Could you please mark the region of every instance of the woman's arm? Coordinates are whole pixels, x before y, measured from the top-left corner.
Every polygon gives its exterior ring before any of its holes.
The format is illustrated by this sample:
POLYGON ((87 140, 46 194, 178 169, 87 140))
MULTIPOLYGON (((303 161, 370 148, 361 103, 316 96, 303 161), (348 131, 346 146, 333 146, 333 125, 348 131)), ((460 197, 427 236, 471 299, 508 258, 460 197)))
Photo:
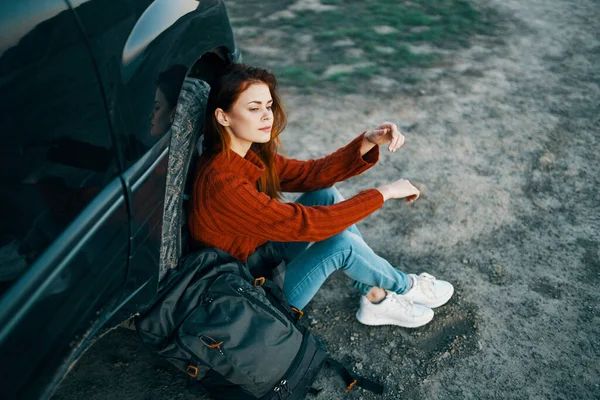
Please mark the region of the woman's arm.
POLYGON ((333 153, 322 158, 305 161, 294 159, 289 159, 280 155, 276 155, 275 164, 283 191, 294 192, 303 192, 322 189, 361 173, 375 165, 379 157, 379 149, 374 145, 365 151, 364 142, 365 132, 347 145, 333 153))
POLYGON ((374 165, 378 161, 379 155, 378 145, 389 143, 388 150, 394 152, 404 144, 404 137, 399 131, 395 123, 385 122, 372 130, 365 132, 344 147, 326 157, 320 159, 304 161, 290 159, 277 155, 275 161, 283 191, 296 192, 310 191, 329 187, 336 183, 360 174, 374 165))
POLYGON ((204 219, 208 219, 223 232, 235 235, 248 236, 264 240, 283 241, 319 241, 334 235, 363 219, 381 207, 384 202, 384 196, 381 191, 374 189, 365 190, 347 200, 328 206, 306 206, 296 203, 283 203, 260 192, 248 181, 237 177, 232 174, 210 184, 204 193, 206 208, 202 213, 204 219))
POLYGON ((362 156, 367 153, 374 147, 377 145, 368 139, 366 135, 363 135, 363 139, 361 145, 360 152, 361 156, 362 156))
POLYGON ((253 184, 230 173, 225 176, 221 175, 205 185, 194 188, 195 199, 201 199, 200 203, 191 204, 189 222, 192 233, 201 221, 224 233, 238 236, 242 241, 244 236, 265 240, 284 241, 319 241, 335 235, 379 209, 386 200, 405 197, 407 202, 414 202, 419 196, 419 191, 408 181, 402 179, 380 187, 363 191, 351 198, 329 206, 307 206, 297 203, 283 203, 257 191, 253 184))

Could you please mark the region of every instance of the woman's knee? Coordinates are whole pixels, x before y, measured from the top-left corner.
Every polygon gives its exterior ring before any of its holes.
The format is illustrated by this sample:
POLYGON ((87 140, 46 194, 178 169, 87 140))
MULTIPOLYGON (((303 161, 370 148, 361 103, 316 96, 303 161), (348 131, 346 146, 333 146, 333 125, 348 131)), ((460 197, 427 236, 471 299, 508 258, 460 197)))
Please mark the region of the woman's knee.
POLYGON ((360 246, 360 237, 354 233, 347 230, 345 230, 329 238, 317 243, 313 244, 313 246, 318 244, 324 248, 327 249, 326 252, 336 253, 341 251, 346 252, 349 254, 359 246, 360 246))
POLYGON ((342 201, 345 199, 343 197, 335 187, 331 187, 329 188, 321 189, 305 193, 298 198, 297 202, 304 205, 329 205, 337 203, 342 201))

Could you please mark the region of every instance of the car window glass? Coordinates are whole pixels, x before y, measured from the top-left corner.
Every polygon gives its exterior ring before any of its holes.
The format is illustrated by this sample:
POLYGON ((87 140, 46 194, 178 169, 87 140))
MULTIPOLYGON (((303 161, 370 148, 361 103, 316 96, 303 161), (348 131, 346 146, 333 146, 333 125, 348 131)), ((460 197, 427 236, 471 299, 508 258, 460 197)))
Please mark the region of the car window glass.
POLYGON ((57 0, 52 12, 35 6, 40 2, 25 0, 4 6, 15 10, 3 10, 26 21, 37 21, 28 29, 22 29, 23 24, 8 25, 21 28, 8 34, 15 40, 0 50, 0 98, 2 147, 0 175, 0 211, 2 223, 0 227, 0 294, 33 263, 66 227, 118 172, 106 110, 90 56, 71 11, 59 8, 65 4, 57 0))
POLYGON ((199 4, 197 0, 178 0, 176 5, 170 1, 127 0, 78 0, 70 2, 78 18, 82 22, 84 31, 96 63, 107 101, 115 135, 119 143, 117 147, 121 153, 124 170, 128 169, 158 143, 168 131, 173 121, 178 95, 187 71, 186 66, 168 62, 173 58, 172 49, 180 45, 180 39, 173 41, 173 35, 164 35, 185 14, 198 8, 199 4))

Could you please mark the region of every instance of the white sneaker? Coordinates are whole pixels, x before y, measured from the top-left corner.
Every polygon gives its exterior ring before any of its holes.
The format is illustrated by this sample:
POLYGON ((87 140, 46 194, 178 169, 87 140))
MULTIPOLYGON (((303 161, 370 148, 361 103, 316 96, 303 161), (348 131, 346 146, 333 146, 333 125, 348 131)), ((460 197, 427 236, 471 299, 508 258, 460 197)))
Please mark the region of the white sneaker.
POLYGON ((405 299, 406 300, 432 308, 438 307, 446 303, 453 296, 453 287, 449 282, 438 280, 433 276, 427 273, 422 273, 419 275, 409 274, 413 280, 413 286, 407 293, 400 295, 395 295, 405 299))
POLYGON ((404 299, 393 293, 388 292, 385 299, 381 302, 376 304, 372 303, 364 296, 361 297, 360 303, 360 307, 355 316, 362 324, 374 326, 381 325, 395 325, 403 327, 412 328, 423 326, 432 320, 434 313, 430 308, 404 299))

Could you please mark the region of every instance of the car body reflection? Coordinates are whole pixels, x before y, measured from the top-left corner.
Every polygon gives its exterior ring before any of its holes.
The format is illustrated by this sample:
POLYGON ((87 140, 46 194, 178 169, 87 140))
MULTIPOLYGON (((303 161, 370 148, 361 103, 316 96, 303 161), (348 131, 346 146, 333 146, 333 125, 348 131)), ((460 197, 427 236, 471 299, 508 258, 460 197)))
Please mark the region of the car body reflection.
POLYGON ((165 188, 165 169, 167 161, 173 97, 177 98, 179 80, 189 71, 208 81, 221 65, 239 59, 223 1, 211 0, 106 0, 102 1, 25 0, 0 4, 0 109, 1 159, 0 180, 0 348, 2 398, 47 398, 68 369, 86 347, 103 332, 139 312, 154 298, 158 287, 158 267, 165 188), (155 111, 156 101, 167 104, 155 111))

